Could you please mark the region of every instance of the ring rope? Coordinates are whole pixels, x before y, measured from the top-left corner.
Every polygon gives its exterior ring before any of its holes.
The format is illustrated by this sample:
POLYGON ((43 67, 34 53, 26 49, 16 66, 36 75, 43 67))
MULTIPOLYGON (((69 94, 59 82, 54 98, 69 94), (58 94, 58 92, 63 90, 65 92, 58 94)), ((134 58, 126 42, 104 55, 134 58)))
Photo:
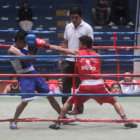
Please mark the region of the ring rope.
MULTIPOLYGON (((140 59, 118 59, 119 62, 140 62, 140 59)), ((116 59, 103 59, 102 62, 116 62, 116 59)), ((55 63, 59 61, 59 58, 55 59, 48 59, 47 62, 54 62, 55 63)), ((46 59, 36 59, 39 63, 41 61, 42 62, 46 62, 46 59)), ((2 58, 1 60, 0 58, 0 61, 5 62, 7 62, 7 60, 2 58)), ((12 67, 10 66, 0 66, 2 68, 8 67, 7 68, 12 67)), ((49 64, 43 64, 44 66, 49 64)), ((38 64, 33 65, 35 66, 38 64)), ((65 61, 64 58, 63 61, 65 61)), ((40 63, 39 67, 41 65, 40 63)), ((114 64, 115 66, 115 63, 114 64)))
MULTIPOLYGON (((118 59, 119 62, 139 62, 140 61, 140 59, 118 59)), ((102 62, 116 62, 116 59, 103 59, 102 62)), ((54 63, 59 61, 59 58, 56 59, 47 59, 47 62, 54 62, 54 63)), ((41 61, 41 62, 46 62, 46 59, 45 58, 43 59, 42 57, 41 59, 35 59, 40 62, 41 61)), ((7 59, 3 59, 3 58, 2 59, 0 58, 0 61, 2 61, 2 62, 7 62, 7 59)), ((11 66, 0 66, 1 68, 5 68, 5 67, 11 67, 11 66)), ((65 61, 65 59, 62 60, 65 61)), ((39 66, 42 65, 40 64, 39 66)), ((43 64, 45 66, 45 64, 43 64)), ((36 63, 35 66, 36 66, 36 63)), ((46 65, 47 65, 47 64, 46 65)), ((114 64, 115 65, 115 64, 114 64)))
POLYGON ((132 77, 140 77, 140 74, 126 74, 128 75, 124 74, 81 74, 83 75, 77 74, 0 74, 0 77, 73 77, 73 76, 77 77, 81 76, 94 77, 119 77, 117 76, 122 77, 129 77, 127 76, 132 77))
MULTIPOLYGON (((113 40, 112 39, 108 40, 96 40, 96 37, 94 41, 95 42, 99 42, 103 43, 104 42, 113 42, 113 40)), ((117 42, 127 42, 125 41, 130 42, 136 42, 136 40, 129 40, 123 39, 125 40, 118 40, 117 38, 117 42)), ((9 43, 8 41, 7 45, 9 43)))
MULTIPOLYGON (((44 34, 56 33, 56 31, 49 31, 45 30, 43 31, 33 30, 29 30, 26 32, 31 33, 46 33, 44 34)), ((8 33, 15 33, 19 31, 20 30, 0 30, 0 32, 4 32, 5 34, 5 32, 8 33)))
POLYGON ((53 97, 67 97, 71 96, 82 97, 140 97, 140 93, 134 94, 122 94, 124 93, 116 94, 109 94, 97 93, 91 94, 93 93, 79 94, 74 94, 76 95, 64 93, 65 94, 56 94, 42 93, 27 93, 29 94, 25 93, 10 93, 4 94, 0 93, 0 96, 26 96, 24 95, 29 96, 38 96, 53 97))
POLYGON ((131 46, 133 47, 129 46, 115 46, 117 47, 111 46, 94 46, 91 48, 96 49, 140 49, 140 46, 131 46))
MULTIPOLYGON (((110 84, 108 83, 114 84, 115 83, 127 85, 140 85, 140 82, 120 82, 114 81, 112 82, 103 82, 106 84, 110 84)), ((18 80, 0 80, 0 84, 6 83, 7 84, 18 83, 18 80)), ((61 83, 63 82, 45 82, 48 84, 56 84, 61 83)))
MULTIPOLYGON (((113 120, 109 119, 105 119, 107 120, 103 119, 104 120, 97 119, 77 119, 79 118, 73 119, 47 119, 33 118, 25 118, 21 119, 17 119, 13 121, 19 122, 36 122, 45 121, 60 122, 76 122, 74 121, 83 122, 96 122, 100 123, 98 122, 103 123, 133 123, 135 122, 140 123, 140 120, 138 119, 111 119, 113 120)), ((12 119, 0 119, 0 122, 10 122, 14 120, 12 119)))
MULTIPOLYGON (((7 84, 11 84, 18 83, 18 80, 0 80, 0 84, 6 83, 7 84)), ((61 83, 63 82, 58 82, 60 81, 56 82, 44 82, 47 84, 56 84, 61 83)))
MULTIPOLYGON (((140 49, 140 46, 115 46, 117 47, 111 46, 92 46, 92 49, 140 49)), ((11 45, 0 44, 0 47, 7 48, 11 47, 11 45)), ((118 41, 118 40, 117 39, 117 41, 118 41)))
MULTIPOLYGON (((94 41, 95 42, 113 42, 113 40, 96 40, 96 37, 94 41)), ((117 42, 127 42, 125 41, 130 42, 136 42, 136 40, 128 40, 124 39, 126 40, 117 40, 117 42)), ((49 39, 49 43, 52 44, 58 43, 58 41, 50 40, 49 39)), ((13 44, 13 42, 11 41, 7 42, 9 41, 6 41, 7 44, 13 44)), ((63 40, 62 40, 60 41, 59 42, 59 43, 63 43, 63 40)), ((2 43, 1 41, 2 44, 0 45, 4 45, 6 43, 4 42, 2 43)))
MULTIPOLYGON (((6 60, 13 59, 26 59, 24 58, 28 59, 26 58, 31 59, 38 59, 36 58, 40 59, 44 59, 48 60, 47 59, 51 60, 51 59, 66 58, 73 58, 75 57, 72 55, 67 55, 69 56, 61 55, 39 55, 33 56, 35 55, 25 56, 18 56, 10 55, 12 56, 4 55, 0 55, 0 59, 4 59, 4 60, 8 59, 6 60)), ((106 59, 110 59, 108 58, 114 59, 118 58, 122 59, 127 58, 125 59, 130 58, 140 58, 140 55, 87 55, 85 56, 75 56, 77 58, 95 58, 106 59)))
MULTIPOLYGON (((26 32, 31 33, 46 33, 44 34, 49 33, 56 33, 56 31, 48 31, 46 30, 42 31, 34 30, 30 30, 26 32)), ((118 34, 123 35, 127 35, 125 34, 131 35, 140 34, 140 32, 116 32, 117 36, 118 34)), ((98 35, 98 34, 102 35, 106 34, 111 35, 115 32, 94 32, 94 35, 98 35)), ((20 30, 0 30, 0 32, 2 32, 15 33, 19 31, 20 30)), ((59 33, 61 33, 60 31, 59 33)), ((58 32, 57 31, 57 33, 58 33, 58 32)))

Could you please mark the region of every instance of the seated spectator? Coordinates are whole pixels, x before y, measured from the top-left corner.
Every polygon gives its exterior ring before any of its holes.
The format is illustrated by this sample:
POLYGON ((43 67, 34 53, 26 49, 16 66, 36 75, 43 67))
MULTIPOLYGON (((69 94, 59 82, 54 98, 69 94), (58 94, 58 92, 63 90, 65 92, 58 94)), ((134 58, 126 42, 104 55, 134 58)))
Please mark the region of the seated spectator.
POLYGON ((32 19, 33 13, 31 7, 30 9, 27 1, 24 1, 22 6, 23 7, 19 9, 18 13, 19 21, 19 25, 21 28, 22 29, 26 31, 29 30, 31 30, 33 25, 32 19))
MULTIPOLYGON (((130 85, 126 84, 121 84, 122 93, 125 94, 131 94, 136 93, 140 93, 140 87, 137 85, 132 85, 134 84, 130 85)), ((133 79, 133 77, 128 76, 123 78, 125 79, 119 82, 132 82, 136 83, 136 80, 133 79)), ((128 70, 126 70, 124 74, 129 75, 127 74, 132 74, 132 72, 128 70)))
POLYGON ((55 94, 62 94, 63 85, 62 80, 60 77, 58 80, 58 86, 59 87, 55 88, 55 94))
POLYGON ((111 93, 114 94, 120 94, 121 92, 121 87, 119 83, 114 83, 113 85, 112 83, 111 89, 111 93))
POLYGON ((108 5, 109 1, 108 3, 108 0, 96 0, 95 4, 95 8, 92 9, 93 17, 94 22, 93 20, 94 24, 95 22, 95 25, 108 25, 110 18, 110 9, 108 5))
MULTIPOLYGON (((13 84, 9 84, 4 88, 3 93, 3 94, 12 93, 20 93, 20 87, 18 83, 11 83, 13 84)), ((16 80, 17 82, 18 78, 16 77, 12 77, 9 79, 14 80, 16 80)))
POLYGON ((43 78, 45 82, 48 82, 48 84, 49 88, 52 93, 55 93, 55 88, 56 88, 55 84, 49 83, 49 79, 48 77, 45 77, 43 78))
POLYGON ((134 25, 132 21, 131 20, 130 12, 129 8, 129 4, 128 0, 114 0, 112 1, 111 12, 111 21, 109 25, 115 25, 113 24, 120 25, 134 25))
POLYGON ((106 79, 106 80, 104 80, 105 83, 103 84, 108 85, 106 86, 108 90, 111 91, 111 87, 113 83, 117 83, 117 81, 111 79, 106 79), (107 86, 108 86, 108 87, 107 86))

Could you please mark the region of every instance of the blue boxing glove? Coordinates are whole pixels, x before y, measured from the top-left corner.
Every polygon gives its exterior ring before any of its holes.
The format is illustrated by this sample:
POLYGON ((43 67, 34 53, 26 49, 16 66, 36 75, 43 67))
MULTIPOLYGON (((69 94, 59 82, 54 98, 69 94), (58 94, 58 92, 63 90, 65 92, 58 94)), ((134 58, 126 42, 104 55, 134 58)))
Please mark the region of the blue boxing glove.
POLYGON ((32 34, 28 34, 27 36, 26 34, 25 40, 27 45, 30 46, 36 46, 36 35, 32 34))
POLYGON ((38 49, 37 50, 36 43, 36 35, 32 34, 28 34, 25 39, 26 43, 28 46, 28 52, 32 55, 36 54, 38 49))

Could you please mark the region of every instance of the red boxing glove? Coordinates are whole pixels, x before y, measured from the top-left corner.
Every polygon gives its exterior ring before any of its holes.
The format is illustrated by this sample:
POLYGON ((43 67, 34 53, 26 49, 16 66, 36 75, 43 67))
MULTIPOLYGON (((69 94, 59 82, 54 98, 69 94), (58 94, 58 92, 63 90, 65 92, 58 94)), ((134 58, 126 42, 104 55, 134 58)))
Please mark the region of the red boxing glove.
POLYGON ((46 43, 46 41, 39 38, 36 38, 36 46, 39 48, 43 48, 50 49, 50 44, 48 43, 46 43))
POLYGON ((44 48, 46 44, 46 41, 38 38, 36 38, 36 46, 42 48, 44 48))

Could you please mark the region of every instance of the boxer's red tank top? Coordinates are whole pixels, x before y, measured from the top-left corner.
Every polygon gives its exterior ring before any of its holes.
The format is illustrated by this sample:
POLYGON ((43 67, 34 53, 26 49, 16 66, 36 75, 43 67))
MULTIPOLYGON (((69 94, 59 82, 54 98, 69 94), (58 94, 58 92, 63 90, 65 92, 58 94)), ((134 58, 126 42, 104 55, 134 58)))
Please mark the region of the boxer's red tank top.
MULTIPOLYGON (((98 58, 78 58, 78 74, 85 74, 83 75, 88 74, 100 74, 100 70, 101 60, 98 58)), ((90 50, 84 49, 80 50, 79 50, 78 54, 79 56, 82 55, 101 55, 98 53, 94 52, 90 50)), ((102 77, 94 77, 84 76, 80 76, 80 79, 81 81, 91 79, 99 79, 102 77)))

